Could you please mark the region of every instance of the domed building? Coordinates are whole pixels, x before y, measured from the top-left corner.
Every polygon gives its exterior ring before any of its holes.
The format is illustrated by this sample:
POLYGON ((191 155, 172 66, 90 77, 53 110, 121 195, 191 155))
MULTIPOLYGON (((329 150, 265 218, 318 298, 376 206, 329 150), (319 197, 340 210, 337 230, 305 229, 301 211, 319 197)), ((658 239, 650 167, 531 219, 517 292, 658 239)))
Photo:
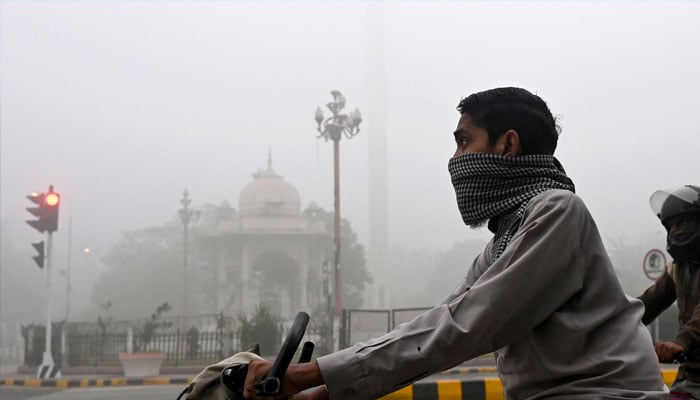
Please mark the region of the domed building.
POLYGON ((272 169, 272 160, 268 158, 268 168, 253 175, 253 180, 240 193, 238 214, 220 222, 208 238, 214 258, 216 274, 216 308, 229 315, 237 315, 254 310, 259 304, 263 304, 284 319, 291 319, 299 311, 310 311, 315 302, 323 301, 323 281, 330 279, 324 272, 323 265, 333 258, 333 234, 317 211, 319 207, 312 203, 302 212, 298 190, 272 169))
POLYGON ((272 169, 271 160, 268 160, 268 168, 253 175, 255 179, 240 192, 239 204, 241 227, 245 229, 260 230, 279 229, 283 230, 298 229, 301 223, 300 206, 300 197, 296 188, 285 180, 272 169))

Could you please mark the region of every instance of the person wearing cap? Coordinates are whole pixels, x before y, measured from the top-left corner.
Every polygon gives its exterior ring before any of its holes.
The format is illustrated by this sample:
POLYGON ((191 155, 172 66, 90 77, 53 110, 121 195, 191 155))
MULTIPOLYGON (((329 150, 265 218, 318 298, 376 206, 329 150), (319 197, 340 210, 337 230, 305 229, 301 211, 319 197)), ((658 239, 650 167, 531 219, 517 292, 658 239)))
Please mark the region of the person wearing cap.
MULTIPOLYGON (((384 335, 320 357, 311 363, 290 365, 283 380, 279 400, 291 396, 291 400, 363 400, 376 399, 437 372, 443 371, 483 354, 494 353, 506 399, 632 399, 665 400, 669 392, 663 383, 650 334, 641 322, 643 303, 625 295, 617 278, 594 221, 582 199, 574 193, 574 184, 554 155, 559 133, 555 119, 544 100, 524 89, 509 87, 475 93, 461 100, 457 108, 461 115, 452 136, 457 149, 447 163, 462 220, 469 227, 486 226, 495 236, 472 262, 465 260, 465 274, 440 304, 384 335)), ((271 363, 254 359, 249 365, 243 397, 256 397, 256 384, 270 369, 271 363)))
POLYGON ((677 376, 671 387, 673 398, 693 398, 700 399, 700 186, 686 185, 675 189, 655 191, 650 198, 651 208, 661 221, 667 232, 667 250, 673 259, 666 267, 661 277, 639 297, 645 305, 645 312, 642 320, 644 324, 649 324, 677 300, 679 329, 674 339, 670 341, 660 341, 655 344, 655 350, 660 362, 681 362, 677 376))

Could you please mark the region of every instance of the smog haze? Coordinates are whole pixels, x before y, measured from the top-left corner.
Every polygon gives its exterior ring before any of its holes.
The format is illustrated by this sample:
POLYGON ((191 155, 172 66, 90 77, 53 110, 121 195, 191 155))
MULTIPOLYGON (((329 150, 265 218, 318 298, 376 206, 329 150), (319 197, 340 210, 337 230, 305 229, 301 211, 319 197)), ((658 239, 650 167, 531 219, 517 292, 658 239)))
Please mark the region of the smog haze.
MULTIPOLYGON (((381 118, 386 137, 388 244, 398 251, 445 252, 458 242, 489 239, 489 230, 472 231, 461 222, 446 164, 453 153, 458 101, 474 92, 502 86, 522 86, 545 99, 562 129, 556 154, 591 211, 604 237, 612 242, 663 248, 665 233, 647 203, 653 190, 700 182, 697 162, 700 130, 697 123, 700 61, 700 2, 370 2, 114 1, 92 2, 52 1, 1 1, 0 6, 0 152, 2 240, 18 257, 2 253, 2 272, 43 282, 43 273, 33 264, 30 244, 41 236, 24 222, 29 218, 27 194, 45 191, 51 183, 62 196, 60 227, 54 242, 57 269, 66 264, 70 245, 75 277, 76 311, 89 308, 92 286, 103 270, 102 260, 125 233, 176 219, 185 188, 194 205, 227 203, 238 209, 239 194, 268 163, 300 192, 302 209, 315 202, 328 211, 333 209, 333 144, 319 137, 313 112, 332 100, 331 90, 338 90, 346 97, 348 112, 358 108, 364 117, 358 136, 340 141, 341 209, 365 247, 369 246, 370 217, 369 206, 370 155, 373 119, 381 118), (378 112, 372 102, 378 84, 385 99, 378 112)), ((27 313, 27 321, 41 321, 43 310, 27 313)), ((642 253, 635 271, 642 274, 642 253)))

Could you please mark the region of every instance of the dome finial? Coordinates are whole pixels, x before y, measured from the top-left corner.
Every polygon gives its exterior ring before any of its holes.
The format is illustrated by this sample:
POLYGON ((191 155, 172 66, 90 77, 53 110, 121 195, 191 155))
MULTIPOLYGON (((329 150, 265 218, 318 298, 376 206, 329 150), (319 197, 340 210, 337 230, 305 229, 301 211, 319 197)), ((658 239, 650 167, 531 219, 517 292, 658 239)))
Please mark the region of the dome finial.
POLYGON ((269 147, 268 150, 268 168, 272 168, 272 162, 271 151, 271 147, 269 147))

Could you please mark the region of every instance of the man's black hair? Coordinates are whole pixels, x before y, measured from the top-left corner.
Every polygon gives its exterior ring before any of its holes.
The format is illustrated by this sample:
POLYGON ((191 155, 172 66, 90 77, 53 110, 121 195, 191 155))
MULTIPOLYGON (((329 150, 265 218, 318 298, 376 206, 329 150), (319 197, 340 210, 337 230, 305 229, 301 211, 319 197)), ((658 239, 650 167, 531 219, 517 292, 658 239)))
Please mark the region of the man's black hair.
POLYGON ((557 145, 559 130, 554 117, 545 102, 539 97, 522 88, 510 87, 492 89, 475 93, 461 100, 457 108, 460 113, 469 115, 474 124, 488 131, 490 143, 495 143, 498 138, 510 129, 515 130, 518 134, 524 154, 553 154, 557 145))

